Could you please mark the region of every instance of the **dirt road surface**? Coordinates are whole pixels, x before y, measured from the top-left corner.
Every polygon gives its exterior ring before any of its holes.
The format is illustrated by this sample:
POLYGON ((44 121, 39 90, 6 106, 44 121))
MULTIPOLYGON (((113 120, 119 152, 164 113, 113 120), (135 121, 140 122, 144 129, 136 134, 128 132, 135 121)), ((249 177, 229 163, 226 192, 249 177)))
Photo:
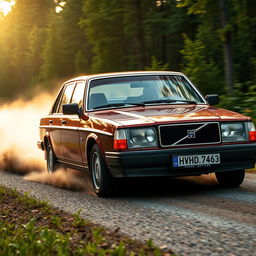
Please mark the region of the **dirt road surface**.
POLYGON ((90 193, 82 192, 76 192, 24 180, 18 175, 0 172, 0 185, 16 189, 21 192, 28 192, 32 196, 47 201, 53 206, 73 214, 81 209, 81 216, 112 229, 119 227, 121 232, 138 239, 145 240, 152 238, 156 245, 171 248, 178 255, 230 255, 256 255, 256 174, 247 173, 242 187, 225 189, 218 187, 212 178, 172 179, 131 182, 124 184, 122 191, 118 197, 109 199, 98 198, 90 193))

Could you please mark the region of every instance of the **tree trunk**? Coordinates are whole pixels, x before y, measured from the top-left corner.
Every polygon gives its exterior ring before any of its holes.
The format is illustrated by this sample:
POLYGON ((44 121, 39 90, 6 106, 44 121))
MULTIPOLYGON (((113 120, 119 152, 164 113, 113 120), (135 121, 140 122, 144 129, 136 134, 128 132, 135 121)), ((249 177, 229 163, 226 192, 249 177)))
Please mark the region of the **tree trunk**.
POLYGON ((223 44, 224 55, 225 75, 225 80, 227 87, 228 92, 231 92, 233 88, 233 65, 232 46, 232 32, 228 29, 227 28, 228 23, 227 12, 227 5, 226 0, 219 0, 220 11, 220 15, 221 29, 223 29, 224 33, 222 40, 223 44))
POLYGON ((137 52, 139 63, 138 62, 139 69, 143 70, 146 65, 147 65, 146 56, 146 51, 144 35, 144 31, 143 24, 142 20, 143 20, 142 8, 142 4, 141 0, 135 0, 135 5, 137 17, 135 17, 135 21, 137 26, 136 36, 135 41, 136 39, 137 52))
MULTIPOLYGON (((167 62, 167 41, 165 29, 165 25, 163 23, 161 29, 161 35, 162 33, 161 38, 162 54, 161 59, 164 64, 167 62)), ((160 7, 161 9, 160 8, 162 15, 163 22, 164 21, 165 11, 165 1, 161 0, 161 5, 160 7)))

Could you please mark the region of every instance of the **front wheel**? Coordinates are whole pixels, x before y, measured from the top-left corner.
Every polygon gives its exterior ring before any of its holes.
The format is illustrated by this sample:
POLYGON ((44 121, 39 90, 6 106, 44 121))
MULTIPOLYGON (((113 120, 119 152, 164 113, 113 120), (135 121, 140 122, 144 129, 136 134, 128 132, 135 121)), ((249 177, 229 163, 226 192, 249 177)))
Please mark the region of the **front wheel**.
POLYGON ((217 180, 221 186, 226 187, 237 187, 241 185, 244 179, 245 175, 245 170, 233 170, 235 171, 217 172, 216 171, 215 175, 217 179, 217 180))
POLYGON ((51 146, 49 143, 50 142, 47 142, 46 147, 46 156, 47 170, 49 174, 51 174, 56 170, 58 166, 57 165, 57 161, 51 146))
POLYGON ((90 169, 92 180, 93 187, 96 194, 101 197, 107 197, 113 195, 115 190, 115 186, 114 181, 108 170, 106 165, 104 161, 100 150, 98 146, 95 144, 92 148, 90 155, 90 169))

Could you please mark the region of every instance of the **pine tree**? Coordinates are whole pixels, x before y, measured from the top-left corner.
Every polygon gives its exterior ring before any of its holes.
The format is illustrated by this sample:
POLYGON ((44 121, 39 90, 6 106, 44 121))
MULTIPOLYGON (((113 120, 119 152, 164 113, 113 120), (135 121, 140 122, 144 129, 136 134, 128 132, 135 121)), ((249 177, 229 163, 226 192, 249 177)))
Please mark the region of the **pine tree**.
POLYGON ((125 40, 123 30, 123 13, 124 11, 122 1, 118 0, 100 0, 96 1, 92 0, 85 0, 83 10, 84 14, 81 20, 81 25, 84 30, 89 41, 92 47, 93 58, 91 71, 95 73, 100 72, 109 72, 122 70, 126 69, 126 62, 125 47, 128 46, 125 40))
POLYGON ((61 24, 61 16, 57 14, 54 12, 52 12, 47 30, 47 39, 43 49, 42 56, 43 62, 41 70, 40 75, 41 80, 45 82, 49 81, 50 79, 57 78, 61 77, 63 74, 63 70, 67 69, 66 68, 65 65, 65 61, 63 58, 64 53, 64 49, 60 32, 59 28, 61 24))

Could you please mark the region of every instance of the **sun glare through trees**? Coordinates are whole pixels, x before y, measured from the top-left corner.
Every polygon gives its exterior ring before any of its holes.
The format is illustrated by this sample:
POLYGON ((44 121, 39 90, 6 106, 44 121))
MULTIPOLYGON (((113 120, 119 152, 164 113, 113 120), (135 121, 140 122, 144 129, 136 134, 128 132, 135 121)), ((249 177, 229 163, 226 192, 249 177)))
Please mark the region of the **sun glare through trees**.
POLYGON ((256 6, 256 0, 222 0, 216 1, 206 0, 76 0, 0 0, 0 101, 10 100, 18 95, 30 95, 31 90, 39 85, 48 91, 58 81, 81 74, 121 71, 152 70, 168 70, 181 71, 188 75, 204 94, 211 94, 216 93, 224 95, 225 108, 230 108, 247 114, 256 119, 256 22, 255 18, 256 6), (236 102, 241 102, 238 108, 236 102))
POLYGON ((0 0, 0 12, 4 14, 5 15, 6 15, 11 11, 12 7, 15 3, 15 1, 6 1, 0 0))

